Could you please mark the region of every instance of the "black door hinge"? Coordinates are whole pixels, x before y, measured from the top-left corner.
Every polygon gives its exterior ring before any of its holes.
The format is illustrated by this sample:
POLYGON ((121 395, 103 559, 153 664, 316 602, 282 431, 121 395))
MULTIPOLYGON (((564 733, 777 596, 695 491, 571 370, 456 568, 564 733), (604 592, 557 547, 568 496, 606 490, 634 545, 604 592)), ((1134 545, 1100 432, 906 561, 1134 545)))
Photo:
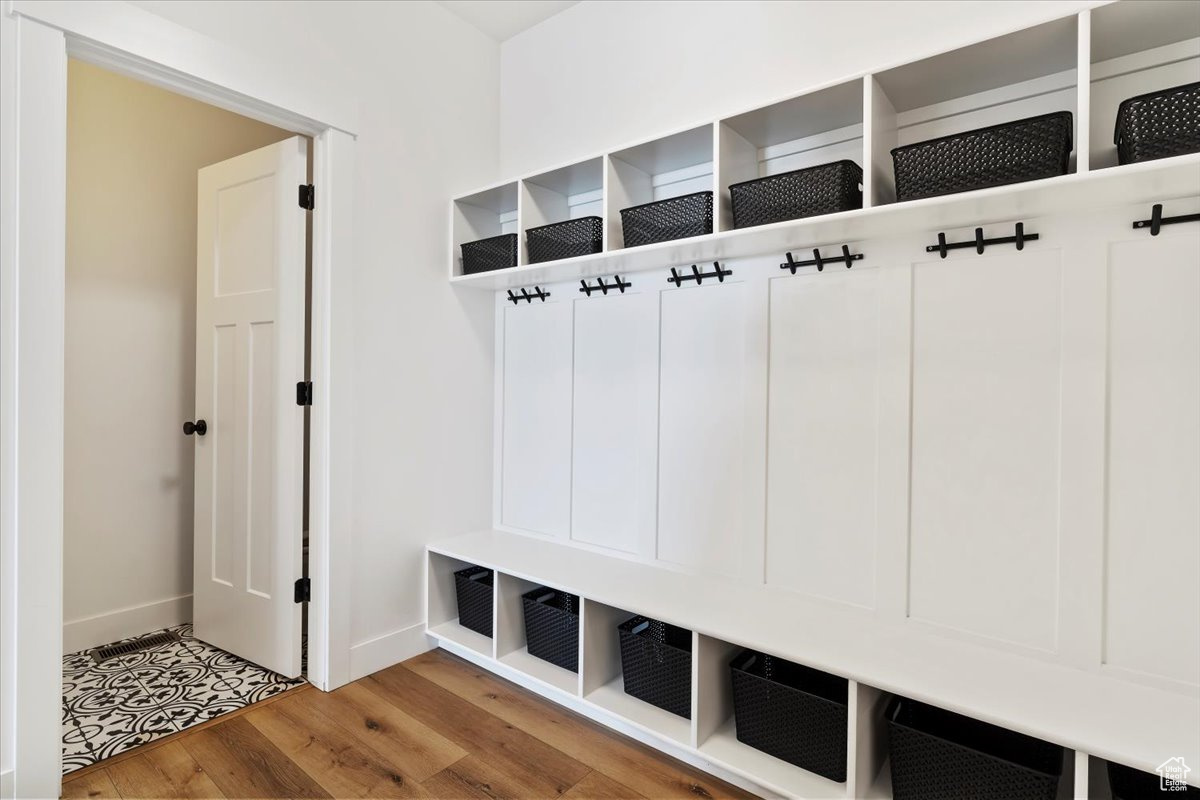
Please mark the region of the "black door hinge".
POLYGON ((312 381, 301 381, 296 384, 296 404, 300 406, 312 406, 312 381))
POLYGON ((314 198, 315 192, 314 185, 310 184, 303 184, 299 186, 298 196, 299 206, 310 211, 314 208, 314 198))
POLYGON ((297 603, 309 602, 311 599, 311 585, 310 578, 305 577, 296 580, 294 586, 294 602, 297 603))

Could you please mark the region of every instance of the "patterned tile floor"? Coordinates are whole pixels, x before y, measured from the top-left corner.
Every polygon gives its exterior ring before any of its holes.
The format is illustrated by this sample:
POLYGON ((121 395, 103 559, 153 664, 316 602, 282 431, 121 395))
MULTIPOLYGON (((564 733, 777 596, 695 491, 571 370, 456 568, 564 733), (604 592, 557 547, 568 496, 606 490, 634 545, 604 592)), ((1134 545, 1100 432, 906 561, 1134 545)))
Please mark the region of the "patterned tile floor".
POLYGON ((168 629, 179 632, 180 640, 96 664, 88 651, 63 656, 63 772, 67 773, 129 749, 259 701, 301 684, 303 679, 287 679, 193 638, 190 623, 168 629))

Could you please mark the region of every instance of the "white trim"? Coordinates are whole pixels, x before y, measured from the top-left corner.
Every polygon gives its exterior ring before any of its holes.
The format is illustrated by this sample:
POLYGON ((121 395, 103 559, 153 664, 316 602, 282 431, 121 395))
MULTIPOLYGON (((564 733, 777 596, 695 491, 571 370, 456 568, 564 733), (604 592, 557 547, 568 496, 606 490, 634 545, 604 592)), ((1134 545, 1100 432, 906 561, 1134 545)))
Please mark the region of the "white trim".
POLYGON ((144 633, 189 622, 192 618, 192 594, 179 596, 123 608, 92 616, 65 622, 63 628, 63 653, 73 653, 144 633))
POLYGON ((0 800, 9 800, 15 797, 14 790, 14 771, 11 769, 0 773, 0 800))
POLYGON ((266 61, 119 0, 13 0, 10 12, 71 35, 70 54, 186 96, 310 136, 330 127, 354 134, 358 127, 358 99, 329 87, 315 87, 310 80, 299 80, 283 66, 266 61))
POLYGON ((350 680, 356 680, 432 649, 434 645, 425 635, 425 623, 417 623, 356 644, 351 647, 349 658, 350 680))
POLYGON ((11 619, 3 619, 5 667, 0 726, 0 767, 12 767, 12 792, 21 797, 58 797, 61 785, 60 725, 62 632, 62 465, 65 272, 65 154, 66 56, 72 54, 193 98, 314 136, 314 174, 320 178, 313 218, 313 345, 314 405, 310 433, 317 445, 310 455, 310 479, 316 488, 310 531, 310 575, 314 578, 310 606, 310 682, 326 691, 349 681, 350 429, 349 377, 343 371, 334 392, 331 363, 351 364, 352 330, 352 229, 354 97, 312 88, 310 83, 119 1, 92 2, 6 0, 2 5, 6 57, 17 65, 0 73, 0 138, 5 179, 0 192, 0 287, 4 288, 3 343, 0 347, 0 465, 0 540, 14 564, 3 583, 13 593, 11 619))

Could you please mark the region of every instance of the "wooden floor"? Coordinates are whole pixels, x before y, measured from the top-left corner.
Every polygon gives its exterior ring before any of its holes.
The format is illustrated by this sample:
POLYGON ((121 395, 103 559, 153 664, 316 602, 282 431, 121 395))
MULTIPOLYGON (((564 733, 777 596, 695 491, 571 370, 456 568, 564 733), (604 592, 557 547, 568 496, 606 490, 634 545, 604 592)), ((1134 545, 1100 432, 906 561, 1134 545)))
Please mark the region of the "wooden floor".
POLYGON ((63 791, 66 798, 485 798, 742 798, 749 794, 561 708, 438 649, 362 679, 328 694, 307 686, 65 776, 63 791))

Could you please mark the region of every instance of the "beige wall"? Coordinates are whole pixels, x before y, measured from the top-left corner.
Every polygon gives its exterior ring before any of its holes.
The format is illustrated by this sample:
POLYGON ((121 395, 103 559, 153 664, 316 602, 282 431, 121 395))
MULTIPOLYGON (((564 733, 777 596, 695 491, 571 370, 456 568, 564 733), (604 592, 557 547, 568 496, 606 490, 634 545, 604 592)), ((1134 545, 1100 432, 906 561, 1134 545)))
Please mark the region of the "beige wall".
POLYGON ((180 427, 192 414, 194 382, 196 174, 199 168, 289 137, 291 133, 71 60, 68 75, 68 144, 64 553, 64 646, 67 653, 189 619, 192 578, 192 443, 180 427))

